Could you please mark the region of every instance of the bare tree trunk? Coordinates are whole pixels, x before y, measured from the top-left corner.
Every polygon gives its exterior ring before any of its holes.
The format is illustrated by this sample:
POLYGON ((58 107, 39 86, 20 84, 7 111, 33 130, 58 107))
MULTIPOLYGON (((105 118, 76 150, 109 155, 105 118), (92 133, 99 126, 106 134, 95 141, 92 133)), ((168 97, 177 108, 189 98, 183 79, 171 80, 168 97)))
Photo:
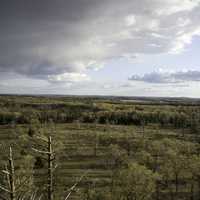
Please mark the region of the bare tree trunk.
POLYGON ((52 148, 52 144, 51 135, 48 139, 48 200, 53 200, 53 155, 52 148))
POLYGON ((1 171, 6 175, 7 178, 7 182, 8 186, 6 187, 0 185, 0 189, 4 191, 5 193, 9 194, 10 198, 10 200, 16 200, 16 196, 15 179, 15 173, 13 157, 12 152, 12 148, 10 147, 9 157, 8 160, 8 166, 9 164, 8 168, 6 164, 5 170, 1 171))
POLYGON ((47 194, 48 200, 53 200, 53 172, 55 168, 53 166, 53 162, 55 158, 54 157, 54 153, 52 147, 52 139, 50 135, 47 140, 43 138, 40 138, 47 143, 47 151, 40 150, 33 148, 32 149, 36 152, 43 154, 47 156, 48 168, 47 177, 48 175, 47 179, 48 183, 47 188, 47 194))
POLYGON ((11 200, 15 200, 16 199, 15 188, 15 173, 13 159, 12 153, 12 149, 10 146, 10 150, 9 165, 10 173, 9 177, 10 187, 10 198, 11 200))

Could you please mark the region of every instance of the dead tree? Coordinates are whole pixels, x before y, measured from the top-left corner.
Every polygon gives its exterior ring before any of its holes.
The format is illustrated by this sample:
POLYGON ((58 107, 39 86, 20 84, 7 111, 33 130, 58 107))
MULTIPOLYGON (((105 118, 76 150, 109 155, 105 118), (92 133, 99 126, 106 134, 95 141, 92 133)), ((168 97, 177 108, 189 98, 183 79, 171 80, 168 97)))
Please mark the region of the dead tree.
POLYGON ((15 174, 14 165, 12 153, 12 149, 10 147, 10 151, 9 164, 10 172, 9 176, 9 180, 10 184, 9 183, 10 187, 10 198, 11 200, 15 200, 16 198, 15 183, 15 174))
MULTIPOLYGON (((5 169, 5 170, 0 171, 6 176, 7 184, 6 186, 0 185, 0 190, 1 190, 5 193, 5 197, 0 195, 0 199, 5 200, 22 200, 26 199, 35 200, 41 200, 43 196, 44 195, 39 196, 37 191, 31 192, 32 191, 27 191, 23 194, 19 194, 19 191, 20 193, 22 187, 26 184, 29 179, 25 179, 21 183, 16 185, 17 181, 16 180, 15 170, 13 156, 12 149, 10 146, 10 151, 8 161, 8 167, 6 164, 5 169)), ((53 162, 55 159, 55 154, 52 147, 52 139, 50 135, 48 138, 49 139, 39 138, 46 142, 46 146, 47 151, 43 150, 39 150, 34 148, 31 148, 36 152, 47 156, 46 161, 47 159, 48 167, 48 183, 47 188, 48 186, 47 194, 48 200, 53 200, 54 196, 53 195, 53 173, 56 167, 53 166, 53 162)), ((75 191, 78 185, 86 175, 88 172, 87 170, 74 184, 68 191, 68 193, 64 199, 66 200, 70 198, 71 194, 75 191)))
MULTIPOLYGON (((53 173, 55 169, 58 166, 53 166, 55 158, 55 152, 53 151, 52 144, 52 139, 50 135, 48 138, 48 140, 43 138, 37 137, 41 139, 46 143, 47 143, 47 151, 40 150, 33 148, 34 151, 38 153, 40 153, 44 155, 47 155, 48 171, 48 190, 47 192, 48 200, 53 200, 54 196, 53 195, 54 190, 53 189, 53 173)), ((87 170, 74 184, 68 191, 68 193, 64 199, 65 200, 69 199, 71 195, 76 189, 78 185, 86 175, 88 172, 87 170)))
MULTIPOLYGON (((37 195, 38 195, 37 192, 33 192, 32 194, 29 190, 24 191, 25 186, 30 179, 30 177, 23 179, 23 177, 20 177, 20 183, 17 184, 17 179, 15 171, 13 155, 12 148, 10 147, 9 151, 8 164, 5 165, 5 169, 0 172, 4 175, 5 175, 6 179, 5 179, 7 184, 5 185, 7 186, 0 185, 0 190, 2 190, 3 191, 5 195, 3 196, 0 195, 0 199, 7 200, 23 200, 25 197, 31 199, 31 200, 35 200, 37 195)), ((41 200, 42 195, 38 198, 36 199, 41 200)))
POLYGON ((8 166, 6 163, 5 168, 5 170, 0 171, 6 176, 7 184, 6 186, 1 186, 0 184, 0 189, 5 192, 6 196, 10 196, 8 197, 1 197, 2 199, 7 200, 7 199, 12 200, 20 199, 17 195, 18 192, 20 192, 21 188, 26 184, 29 179, 29 178, 26 179, 22 182, 16 186, 16 182, 15 170, 13 156, 12 148, 10 147, 9 151, 8 166))
MULTIPOLYGON (((16 195, 15 178, 15 174, 14 163, 13 159, 12 148, 10 147, 9 157, 8 160, 8 166, 9 164, 8 168, 6 164, 5 169, 6 170, 2 170, 2 173, 6 175, 7 179, 7 185, 9 186, 0 186, 0 189, 10 196, 10 200, 16 200, 16 195)), ((4 198, 3 196, 3 199, 7 199, 6 197, 4 198)))
POLYGON ((40 150, 33 148, 34 151, 47 156, 48 170, 48 180, 47 189, 48 187, 47 194, 48 200, 53 200, 53 172, 55 168, 53 165, 53 161, 55 160, 55 153, 53 152, 52 145, 52 139, 50 135, 47 140, 43 138, 39 138, 41 139, 45 142, 47 143, 47 151, 40 150))
POLYGON ((50 136, 48 139, 48 198, 49 200, 53 200, 53 163, 54 157, 52 149, 52 141, 50 136))

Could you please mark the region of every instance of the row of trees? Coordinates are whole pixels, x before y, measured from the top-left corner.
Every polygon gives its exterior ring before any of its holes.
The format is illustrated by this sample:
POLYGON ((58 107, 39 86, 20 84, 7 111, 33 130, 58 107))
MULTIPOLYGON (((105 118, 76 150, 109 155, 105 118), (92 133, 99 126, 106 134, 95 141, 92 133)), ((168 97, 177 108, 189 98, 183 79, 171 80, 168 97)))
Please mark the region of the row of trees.
POLYGON ((162 105, 158 106, 152 105, 147 105, 125 104, 118 102, 107 102, 106 100, 94 103, 93 101, 87 101, 87 98, 82 99, 74 98, 70 101, 65 101, 61 98, 56 99, 50 98, 33 98, 29 97, 28 99, 24 97, 16 98, 18 97, 8 98, 0 98, 0 105, 1 109, 0 114, 0 124, 8 124, 12 122, 24 124, 30 122, 30 118, 36 118, 42 123, 52 120, 57 123, 70 122, 77 120, 87 123, 97 121, 100 123, 109 123, 127 125, 136 124, 134 125, 139 125, 144 122, 147 123, 158 123, 163 126, 171 125, 177 128, 185 126, 190 126, 194 123, 195 119, 199 120, 200 118, 199 114, 200 110, 199 106, 170 106, 162 105))
POLYGON ((68 111, 64 112, 55 110, 42 112, 43 111, 31 111, 21 112, 0 112, 0 124, 8 124, 12 123, 27 124, 31 124, 32 120, 37 120, 41 123, 49 122, 52 121, 56 123, 67 123, 77 121, 85 123, 94 123, 94 122, 102 124, 128 125, 140 125, 144 124, 153 123, 159 124, 163 127, 172 126, 175 128, 190 128, 193 133, 197 132, 199 128, 198 125, 200 121, 200 115, 196 110, 191 113, 184 113, 160 111, 158 112, 130 111, 132 112, 122 111, 117 111, 111 112, 107 111, 91 112, 86 112, 74 111, 72 112, 68 111))

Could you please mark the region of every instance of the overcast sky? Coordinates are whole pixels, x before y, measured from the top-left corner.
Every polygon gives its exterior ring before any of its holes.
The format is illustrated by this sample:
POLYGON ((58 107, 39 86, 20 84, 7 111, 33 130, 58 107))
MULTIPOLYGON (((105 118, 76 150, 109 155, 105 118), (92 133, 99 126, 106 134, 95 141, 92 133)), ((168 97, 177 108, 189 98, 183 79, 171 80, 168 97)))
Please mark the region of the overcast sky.
POLYGON ((111 95, 144 96, 175 96, 200 97, 200 0, 13 0, 0 0, 0 93, 43 94, 111 95))

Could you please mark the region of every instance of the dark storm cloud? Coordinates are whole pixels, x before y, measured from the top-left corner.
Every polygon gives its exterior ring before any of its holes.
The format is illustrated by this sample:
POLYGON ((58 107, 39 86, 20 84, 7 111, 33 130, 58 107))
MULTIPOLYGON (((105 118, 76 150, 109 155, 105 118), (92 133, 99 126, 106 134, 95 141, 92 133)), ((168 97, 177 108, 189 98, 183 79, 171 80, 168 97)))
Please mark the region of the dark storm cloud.
POLYGON ((0 72, 13 72, 28 76, 37 78, 59 80, 68 77, 67 73, 76 73, 76 77, 82 77, 86 68, 97 68, 110 59, 124 57, 133 58, 139 54, 153 54, 171 52, 178 52, 184 49, 185 44, 189 43, 193 36, 200 34, 199 21, 199 0, 151 0, 143 0, 137 1, 123 0, 0 0, 0 72))
POLYGON ((36 0, 21 0, 15 1, 7 0, 5 1, 0 1, 0 25, 1 29, 0 34, 0 66, 2 71, 10 71, 15 70, 20 73, 29 75, 50 74, 59 74, 65 71, 71 71, 76 70, 74 66, 71 66, 70 61, 74 58, 67 58, 65 62, 59 64, 59 60, 62 62, 63 58, 57 59, 58 61, 53 62, 54 59, 64 53, 65 47, 68 52, 65 52, 66 57, 70 57, 68 46, 78 46, 80 40, 84 38, 85 31, 81 33, 82 25, 83 21, 92 13, 92 6, 94 1, 81 0, 77 1, 56 0, 44 0, 40 1, 36 0))
POLYGON ((150 83, 176 83, 192 81, 192 82, 199 81, 200 81, 200 71, 195 71, 189 70, 189 71, 171 72, 154 72, 145 74, 142 76, 134 75, 129 78, 129 80, 134 81, 138 81, 150 83))

